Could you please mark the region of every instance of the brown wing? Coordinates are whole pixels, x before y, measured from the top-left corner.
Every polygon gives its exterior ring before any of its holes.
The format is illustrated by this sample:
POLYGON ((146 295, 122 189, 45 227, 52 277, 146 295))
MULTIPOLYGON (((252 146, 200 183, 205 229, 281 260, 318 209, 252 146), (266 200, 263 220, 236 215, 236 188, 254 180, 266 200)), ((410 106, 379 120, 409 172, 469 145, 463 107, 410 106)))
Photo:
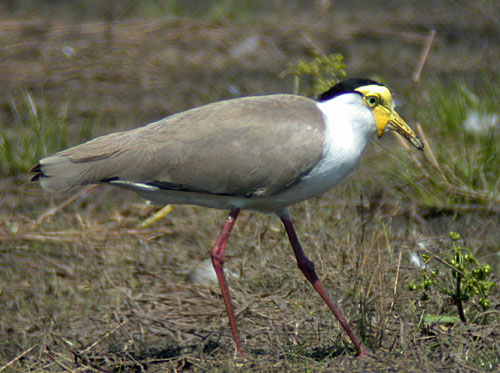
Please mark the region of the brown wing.
POLYGON ((250 97, 218 102, 180 113, 140 128, 106 135, 43 159, 34 171, 39 173, 34 178, 41 181, 43 188, 61 191, 80 185, 119 179, 134 182, 151 183, 161 187, 210 193, 245 196, 257 195, 262 196, 271 195, 294 183, 317 163, 322 155, 324 139, 324 119, 314 101, 300 96, 284 95, 250 97))

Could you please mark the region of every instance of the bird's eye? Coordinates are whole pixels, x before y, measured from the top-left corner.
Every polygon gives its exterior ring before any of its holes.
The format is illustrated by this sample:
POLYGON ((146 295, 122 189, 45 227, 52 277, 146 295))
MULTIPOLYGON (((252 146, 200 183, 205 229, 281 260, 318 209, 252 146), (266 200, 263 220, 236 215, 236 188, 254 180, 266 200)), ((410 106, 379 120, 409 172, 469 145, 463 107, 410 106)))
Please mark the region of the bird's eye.
POLYGON ((373 107, 379 104, 379 100, 377 96, 369 96, 366 98, 366 102, 369 107, 373 107))

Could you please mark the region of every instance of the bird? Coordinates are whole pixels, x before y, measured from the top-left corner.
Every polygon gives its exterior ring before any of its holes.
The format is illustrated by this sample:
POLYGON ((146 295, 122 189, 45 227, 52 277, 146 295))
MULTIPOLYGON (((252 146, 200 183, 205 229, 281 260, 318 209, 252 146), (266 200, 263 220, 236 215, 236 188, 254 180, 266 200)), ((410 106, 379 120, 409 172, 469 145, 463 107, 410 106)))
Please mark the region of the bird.
POLYGON ((41 159, 33 169, 32 181, 38 181, 45 190, 62 192, 88 184, 105 184, 135 192, 146 199, 158 204, 187 204, 229 210, 229 215, 210 253, 211 259, 221 290, 237 354, 244 356, 244 352, 224 271, 225 250, 232 229, 241 210, 250 210, 278 214, 291 244, 299 268, 336 317, 355 347, 358 356, 367 357, 370 353, 331 298, 301 246, 289 213, 289 206, 321 194, 337 185, 354 170, 374 135, 381 137, 387 131, 396 131, 418 149, 423 150, 423 143, 395 110, 393 97, 389 87, 374 80, 362 78, 349 78, 334 85, 315 99, 293 94, 276 94, 235 98, 208 104, 177 113, 141 127, 105 135, 41 159))

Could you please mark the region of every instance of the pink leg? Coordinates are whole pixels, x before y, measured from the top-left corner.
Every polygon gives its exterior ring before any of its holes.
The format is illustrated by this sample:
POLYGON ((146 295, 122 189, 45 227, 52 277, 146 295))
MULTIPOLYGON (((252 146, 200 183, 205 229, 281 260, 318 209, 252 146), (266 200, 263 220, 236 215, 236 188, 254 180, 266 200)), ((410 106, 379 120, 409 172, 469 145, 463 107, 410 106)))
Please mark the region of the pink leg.
POLYGON ((211 257, 221 290, 230 324, 234 341, 236 345, 237 353, 242 356, 243 353, 242 345, 237 325, 226 279, 224 273, 223 266, 225 259, 224 251, 231 231, 234 225, 240 210, 236 208, 231 210, 230 214, 214 246, 211 251, 211 257))
POLYGON ((350 338, 358 352, 358 356, 363 357, 369 356, 370 352, 362 343, 358 336, 353 332, 346 319, 331 299, 325 287, 318 277, 314 268, 314 264, 307 258, 303 251, 291 221, 287 213, 280 213, 280 217, 287 233, 295 254, 298 266, 305 276, 320 295, 338 320, 343 328, 350 338))

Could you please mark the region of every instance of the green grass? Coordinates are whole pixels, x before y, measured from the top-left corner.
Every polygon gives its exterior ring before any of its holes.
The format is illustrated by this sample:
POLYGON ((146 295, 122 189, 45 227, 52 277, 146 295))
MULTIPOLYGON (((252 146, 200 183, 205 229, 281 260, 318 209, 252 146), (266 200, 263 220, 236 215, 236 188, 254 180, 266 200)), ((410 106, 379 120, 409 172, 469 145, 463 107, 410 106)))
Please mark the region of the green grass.
POLYGON ((28 172, 42 157, 92 138, 92 129, 101 127, 99 111, 95 110, 95 115, 90 115, 79 127, 68 130, 67 123, 68 110, 71 110, 69 101, 56 105, 51 104, 42 96, 37 104, 28 91, 22 97, 12 98, 9 102, 9 110, 12 114, 12 121, 8 123, 0 123, 0 127, 4 129, 0 136, 0 175, 16 175, 28 172))
POLYGON ((388 170, 395 186, 407 197, 425 206, 435 208, 459 208, 463 206, 475 204, 496 208, 500 202, 500 131, 499 127, 500 115, 497 104, 500 100, 500 89, 495 79, 484 76, 474 91, 464 82, 456 81, 449 84, 431 83, 421 89, 420 96, 414 101, 421 102, 416 111, 416 119, 420 126, 420 135, 426 143, 423 156, 413 156, 413 162, 395 152, 391 154, 393 167, 388 170), (481 132, 467 131, 466 122, 485 127, 481 132), (496 118, 496 123, 491 124, 490 118, 496 118))

